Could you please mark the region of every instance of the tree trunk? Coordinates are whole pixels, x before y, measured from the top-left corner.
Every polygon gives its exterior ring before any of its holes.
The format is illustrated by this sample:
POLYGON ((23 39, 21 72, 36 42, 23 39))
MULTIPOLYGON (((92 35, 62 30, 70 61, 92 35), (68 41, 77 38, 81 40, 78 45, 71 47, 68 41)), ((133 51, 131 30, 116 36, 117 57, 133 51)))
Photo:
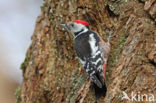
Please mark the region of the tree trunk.
POLYGON ((99 103, 130 103, 139 101, 144 103, 150 101, 156 102, 156 24, 155 26, 156 18, 156 0, 108 0, 110 1, 104 0, 45 0, 45 2, 41 8, 42 11, 40 16, 38 16, 36 23, 36 27, 34 33, 32 37, 32 43, 29 49, 28 49, 24 63, 20 66, 23 72, 23 81, 17 102, 26 103, 94 103, 95 100, 94 91, 92 88, 91 82, 85 73, 81 72, 81 66, 74 51, 73 46, 73 39, 71 35, 58 25, 61 23, 66 23, 71 20, 80 19, 87 21, 90 25, 91 29, 99 33, 106 42, 106 38, 110 33, 115 35, 111 41, 111 51, 108 63, 107 71, 106 76, 107 92, 106 97, 102 97, 99 99, 99 103), (129 99, 122 99, 123 95, 124 96, 123 92, 126 93, 129 99), (136 94, 134 99, 132 93, 136 94))

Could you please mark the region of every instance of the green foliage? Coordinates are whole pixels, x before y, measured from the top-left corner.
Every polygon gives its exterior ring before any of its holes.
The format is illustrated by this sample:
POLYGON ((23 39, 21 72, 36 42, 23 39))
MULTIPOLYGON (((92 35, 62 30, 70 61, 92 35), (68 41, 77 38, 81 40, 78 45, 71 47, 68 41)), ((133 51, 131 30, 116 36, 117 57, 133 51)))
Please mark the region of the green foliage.
POLYGON ((26 56, 24 62, 21 64, 20 69, 25 70, 29 62, 30 57, 29 56, 27 51, 26 56))
POLYGON ((18 86, 16 89, 15 93, 16 99, 16 103, 21 103, 21 86, 18 86))
POLYGON ((45 11, 43 10, 47 7, 47 3, 42 3, 44 4, 40 7, 41 11, 45 11))

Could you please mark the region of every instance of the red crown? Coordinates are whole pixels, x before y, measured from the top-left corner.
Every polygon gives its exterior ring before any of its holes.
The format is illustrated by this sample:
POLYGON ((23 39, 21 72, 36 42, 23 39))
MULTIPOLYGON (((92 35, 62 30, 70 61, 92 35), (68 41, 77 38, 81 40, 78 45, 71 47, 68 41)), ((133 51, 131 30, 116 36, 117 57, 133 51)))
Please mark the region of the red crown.
POLYGON ((71 21, 73 22, 82 24, 86 26, 90 26, 89 25, 86 21, 80 20, 73 20, 75 21, 71 21))

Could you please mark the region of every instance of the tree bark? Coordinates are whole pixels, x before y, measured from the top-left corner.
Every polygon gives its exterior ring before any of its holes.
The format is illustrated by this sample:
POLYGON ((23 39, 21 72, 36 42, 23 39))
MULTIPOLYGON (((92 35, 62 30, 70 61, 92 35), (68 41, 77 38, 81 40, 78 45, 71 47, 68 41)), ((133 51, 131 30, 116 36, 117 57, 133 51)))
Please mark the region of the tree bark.
POLYGON ((27 52, 25 60, 21 66, 23 73, 23 81, 19 95, 20 99, 17 100, 22 103, 94 103, 95 99, 91 81, 89 79, 85 73, 81 72, 81 66, 74 51, 73 46, 73 39, 71 35, 58 25, 61 23, 66 23, 71 20, 80 19, 87 21, 90 25, 91 29, 99 33, 105 41, 107 41, 106 37, 110 34, 114 34, 115 36, 111 41, 111 51, 108 63, 107 71, 106 76, 107 92, 106 97, 102 97, 99 99, 99 103, 128 103, 137 102, 142 94, 147 94, 147 98, 140 99, 141 102, 145 103, 152 99, 149 95, 153 95, 154 101, 151 102, 156 103, 156 27, 155 23, 156 17, 156 4, 155 0, 109 0, 111 1, 103 0, 46 0, 41 8, 42 12, 38 17, 36 21, 36 27, 34 33, 32 37, 32 43, 29 48, 27 52), (122 100, 123 92, 127 93, 130 99, 131 100, 126 99, 122 100), (137 94, 136 101, 131 98, 132 92, 137 94))

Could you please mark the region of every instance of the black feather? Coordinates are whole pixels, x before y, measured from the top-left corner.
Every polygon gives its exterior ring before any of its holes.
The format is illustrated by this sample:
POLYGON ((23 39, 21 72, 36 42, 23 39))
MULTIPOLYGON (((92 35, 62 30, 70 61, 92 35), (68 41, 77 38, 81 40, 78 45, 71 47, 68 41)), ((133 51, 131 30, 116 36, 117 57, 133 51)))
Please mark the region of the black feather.
POLYGON ((91 56, 91 49, 88 41, 89 37, 88 32, 84 32, 86 33, 83 33, 76 38, 74 42, 74 48, 76 52, 76 53, 80 59, 81 58, 83 61, 85 57, 86 58, 92 57, 91 56))
POLYGON ((99 54, 93 58, 92 57, 91 52, 92 54, 92 52, 89 42, 89 36, 90 34, 94 34, 94 38, 96 39, 96 44, 94 45, 98 46, 100 39, 96 33, 92 31, 83 32, 82 34, 82 29, 81 31, 76 33, 75 35, 79 35, 75 38, 74 45, 74 46, 76 53, 81 60, 85 61, 84 68, 85 69, 86 69, 88 75, 89 75, 93 82, 93 87, 95 91, 96 101, 102 96, 105 96, 106 94, 107 89, 105 84, 104 77, 101 75, 100 74, 104 72, 97 70, 98 67, 102 65, 102 61, 96 62, 98 63, 96 64, 92 63, 95 62, 100 58, 101 58, 101 61, 102 59, 101 54, 99 54))
POLYGON ((103 84, 102 88, 99 88, 93 81, 93 87, 95 92, 96 102, 97 103, 97 101, 101 96, 105 96, 107 91, 107 88, 105 82, 104 85, 103 84))
MULTIPOLYGON (((95 93, 96 101, 95 102, 97 103, 97 100, 102 96, 106 96, 107 88, 105 82, 102 84, 102 88, 99 88, 93 81, 93 86, 95 93)), ((100 78, 98 74, 97 73, 97 77, 100 78)), ((102 82, 100 79, 99 80, 102 82)))

